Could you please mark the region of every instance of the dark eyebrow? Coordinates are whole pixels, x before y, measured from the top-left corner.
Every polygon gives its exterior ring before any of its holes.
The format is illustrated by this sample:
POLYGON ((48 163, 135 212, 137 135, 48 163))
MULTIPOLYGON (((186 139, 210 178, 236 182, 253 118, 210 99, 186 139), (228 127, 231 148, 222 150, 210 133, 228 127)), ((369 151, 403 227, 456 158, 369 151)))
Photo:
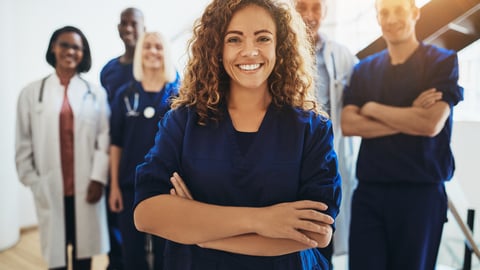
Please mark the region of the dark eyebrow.
POLYGON ((224 35, 233 34, 243 35, 243 32, 236 30, 232 30, 230 31, 229 31, 224 35))
POLYGON ((264 33, 272 34, 273 36, 273 33, 268 30, 264 29, 260 30, 259 30, 253 33, 256 35, 264 33))
MULTIPOLYGON (((264 29, 261 30, 256 31, 255 30, 254 35, 257 35, 263 33, 274 34, 272 33, 268 30, 264 29)), ((232 30, 230 31, 229 31, 224 35, 233 34, 243 35, 243 32, 236 30, 232 30)))

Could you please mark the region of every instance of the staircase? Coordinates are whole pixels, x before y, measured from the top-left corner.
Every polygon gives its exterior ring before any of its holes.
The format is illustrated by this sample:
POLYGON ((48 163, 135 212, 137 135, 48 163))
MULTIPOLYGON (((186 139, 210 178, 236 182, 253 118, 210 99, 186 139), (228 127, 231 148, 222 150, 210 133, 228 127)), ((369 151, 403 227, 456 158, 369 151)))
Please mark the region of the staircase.
MULTIPOLYGON (((432 0, 421 8, 421 16, 416 25, 416 31, 418 40, 441 47, 457 51, 461 50, 480 38, 480 0, 432 0)), ((386 48, 386 44, 382 37, 379 37, 369 45, 357 53, 357 57, 361 59, 367 56, 380 51, 386 48)))

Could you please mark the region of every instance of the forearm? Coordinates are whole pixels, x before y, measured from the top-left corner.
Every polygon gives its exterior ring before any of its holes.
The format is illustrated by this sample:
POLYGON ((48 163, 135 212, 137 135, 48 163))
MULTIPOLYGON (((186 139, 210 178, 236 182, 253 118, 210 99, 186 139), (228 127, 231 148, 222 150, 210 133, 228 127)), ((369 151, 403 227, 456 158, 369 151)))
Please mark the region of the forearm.
MULTIPOLYGON (((228 252, 240 254, 256 256, 279 256, 307 249, 312 247, 293 240, 281 238, 272 238, 266 237, 256 234, 244 234, 246 235, 241 235, 200 244, 201 247, 225 251, 228 252)), ((330 242, 332 237, 332 233, 322 234, 306 232, 307 235, 318 242, 320 248, 326 247, 330 242)))
POLYGON ((397 134, 399 131, 392 127, 382 122, 370 117, 361 114, 359 107, 351 105, 347 105, 342 111, 342 115, 341 122, 342 132, 344 136, 359 136, 363 138, 373 138, 380 137, 397 134))
POLYGON ((240 207, 228 207, 212 205, 168 195, 159 195, 142 201, 136 208, 134 212, 134 221, 138 230, 157 235, 176 242, 186 244, 194 244, 216 240, 244 234, 252 232, 251 225, 252 221, 251 216, 256 209, 240 207))
POLYGON ((110 148, 110 184, 111 188, 119 188, 119 169, 121 156, 122 152, 122 148, 119 147, 115 145, 111 145, 110 148))
POLYGON ((386 124, 406 134, 418 136, 434 136, 438 134, 443 127, 450 111, 448 105, 444 102, 439 102, 427 109, 420 107, 397 107, 385 105, 374 102, 369 102, 362 107, 360 114, 373 118, 386 124))
POLYGON ((265 237, 255 234, 247 234, 213 241, 201 244, 200 247, 225 251, 239 254, 257 256, 278 256, 287 254, 309 248, 312 248, 296 241, 288 239, 272 238, 265 237))

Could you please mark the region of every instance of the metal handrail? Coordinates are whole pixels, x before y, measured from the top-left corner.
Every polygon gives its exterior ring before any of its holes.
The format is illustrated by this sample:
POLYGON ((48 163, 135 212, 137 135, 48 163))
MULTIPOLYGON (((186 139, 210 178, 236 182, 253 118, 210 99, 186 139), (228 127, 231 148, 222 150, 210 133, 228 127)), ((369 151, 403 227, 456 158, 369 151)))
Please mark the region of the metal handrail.
POLYGON ((466 243, 469 248, 477 257, 480 261, 480 251, 474 240, 472 232, 468 226, 465 223, 459 214, 452 200, 448 196, 448 206, 455 219, 459 225, 466 239, 466 243))

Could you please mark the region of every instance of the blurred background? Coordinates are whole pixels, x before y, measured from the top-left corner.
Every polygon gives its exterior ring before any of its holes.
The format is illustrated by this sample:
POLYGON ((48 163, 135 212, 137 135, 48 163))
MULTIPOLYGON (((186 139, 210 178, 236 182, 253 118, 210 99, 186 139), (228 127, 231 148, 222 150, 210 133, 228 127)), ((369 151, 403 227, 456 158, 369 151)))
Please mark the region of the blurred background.
MULTIPOLYGON (((118 0, 85 0, 81 1, 65 0, 0 0, 0 82, 0 112, 1 116, 0 147, 0 254, 17 243, 20 236, 20 229, 36 226, 36 217, 30 191, 19 183, 15 170, 14 157, 14 138, 16 103, 19 92, 27 83, 41 78, 52 72, 52 68, 45 62, 45 54, 49 39, 54 30, 65 25, 72 25, 81 29, 85 34, 91 46, 93 64, 92 69, 83 76, 99 85, 99 71, 108 60, 123 53, 123 45, 118 36, 117 28, 120 13, 124 8, 132 6, 144 11, 147 30, 156 30, 162 32, 171 42, 178 71, 182 74, 186 59, 186 43, 190 36, 193 23, 209 2, 208 0, 186 0, 166 1, 138 0, 134 1, 118 0)), ((474 41, 459 51, 460 83, 465 89, 465 101, 455 108, 454 134, 452 143, 457 163, 457 170, 453 181, 448 184, 449 195, 457 205, 460 215, 466 218, 467 208, 480 209, 480 181, 476 167, 479 163, 480 144, 477 139, 480 133, 480 44, 478 40, 480 19, 480 0, 431 0, 432 2, 456 3, 461 6, 469 5, 475 7, 473 27, 476 31, 474 41)), ((380 37, 380 30, 375 20, 374 0, 328 0, 327 18, 321 29, 331 38, 345 45, 355 54, 359 53, 380 37)), ((463 261, 463 236, 451 215, 446 226, 438 263, 456 269, 461 269, 463 261)), ((337 269, 344 269, 345 258, 336 258, 337 269)), ((430 5, 429 0, 416 0, 419 6, 430 5)), ((480 269, 480 262, 474 258, 472 269, 480 269)), ((475 239, 478 244, 480 237, 480 230, 476 228, 475 239)), ((428 14, 438 16, 438 21, 442 20, 441 13, 428 14)), ((452 29, 456 26, 451 23, 446 23, 452 29)))

